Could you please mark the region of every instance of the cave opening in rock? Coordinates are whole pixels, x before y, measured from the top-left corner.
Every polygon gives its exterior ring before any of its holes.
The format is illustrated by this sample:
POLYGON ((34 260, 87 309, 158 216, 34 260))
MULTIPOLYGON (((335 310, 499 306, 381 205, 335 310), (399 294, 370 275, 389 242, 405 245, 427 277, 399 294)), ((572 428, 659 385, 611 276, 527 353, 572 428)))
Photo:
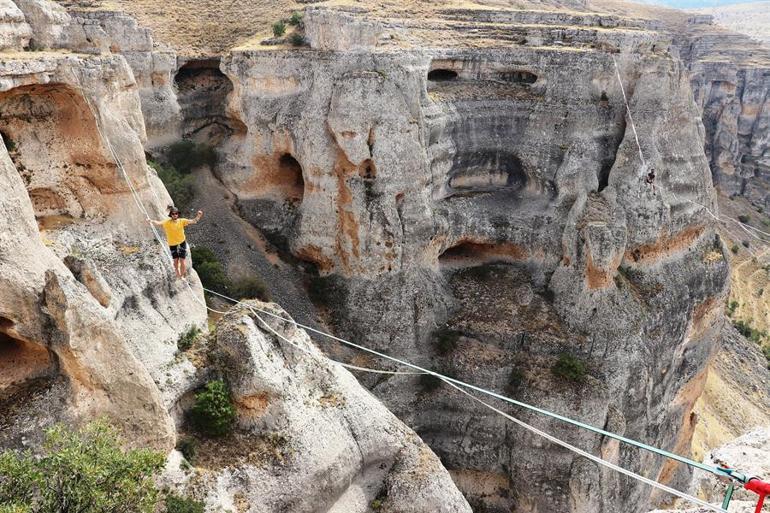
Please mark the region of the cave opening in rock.
POLYGON ((446 249, 439 257, 439 266, 443 269, 452 269, 472 267, 479 267, 492 264, 520 262, 527 258, 527 250, 522 246, 509 242, 493 243, 469 241, 462 241, 457 244, 446 249))
POLYGON ((304 194, 304 183, 302 167, 295 157, 288 153, 283 153, 278 160, 278 180, 286 194, 287 199, 296 202, 301 202, 304 194))
POLYGON ((444 82, 454 80, 458 78, 458 74, 456 71, 448 69, 442 69, 440 68, 429 71, 428 76, 428 80, 434 82, 444 82))
POLYGON ((497 78, 502 81, 514 83, 519 84, 532 84, 537 81, 537 75, 528 71, 520 70, 513 70, 499 73, 497 78))
POLYGON ((69 86, 62 84, 43 84, 17 87, 0 94, 0 123, 3 127, 2 135, 15 166, 25 183, 38 221, 61 218, 74 219, 102 213, 99 197, 115 190, 115 166, 102 142, 92 113, 81 94, 69 86))
POLYGON ((220 59, 196 59, 190 60, 180 67, 174 78, 174 83, 177 93, 177 99, 182 111, 183 121, 182 134, 184 138, 192 138, 201 143, 216 145, 220 143, 231 134, 245 132, 245 128, 242 123, 227 114, 226 100, 233 88, 232 82, 220 69, 220 59))
POLYGON ((50 351, 44 346, 20 340, 9 335, 4 331, 0 331, 0 400, 14 389, 28 382, 41 378, 53 377, 55 370, 55 362, 50 351))
POLYGON ((605 162, 602 166, 598 178, 598 187, 597 192, 603 191, 608 185, 610 173, 612 168, 614 164, 614 161, 610 162, 605 162))
POLYGON ((1 137, 4 145, 5 145, 6 149, 13 159, 13 154, 16 150, 16 145, 14 140, 8 135, 6 131, 0 129, 0 139, 1 137))
POLYGON ((501 190, 516 191, 523 189, 528 184, 528 176, 521 160, 516 154, 497 149, 486 151, 472 151, 460 152, 455 155, 452 167, 448 176, 448 188, 452 194, 468 194, 497 191, 501 190))

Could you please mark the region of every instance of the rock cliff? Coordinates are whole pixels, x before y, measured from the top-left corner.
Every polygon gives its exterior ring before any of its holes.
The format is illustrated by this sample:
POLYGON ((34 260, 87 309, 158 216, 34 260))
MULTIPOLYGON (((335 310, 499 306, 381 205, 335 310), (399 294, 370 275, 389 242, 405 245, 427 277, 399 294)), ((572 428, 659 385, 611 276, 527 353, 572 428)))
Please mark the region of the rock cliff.
MULTIPOLYGON (((161 219, 170 196, 144 158, 144 144, 151 145, 144 120, 155 121, 159 136, 175 138, 182 109, 166 108, 178 98, 171 88, 169 62, 131 18, 114 12, 66 11, 44 0, 29 0, 6 6, 4 52, 0 52, 0 351, 0 448, 36 448, 46 427, 59 421, 74 426, 103 415, 120 428, 132 445, 170 451, 185 423, 185 412, 196 389, 218 371, 213 356, 200 348, 184 354, 178 340, 192 326, 206 329, 207 313, 199 281, 193 271, 186 281, 176 280, 164 253, 152 237, 144 214, 161 219), (164 105, 158 113, 154 101, 164 105)), ((241 420, 238 433, 214 445, 212 453, 221 472, 208 499, 210 512, 245 505, 253 511, 330 511, 365 512, 375 499, 392 512, 471 512, 467 503, 431 450, 345 371, 330 365, 303 333, 282 325, 273 328, 305 348, 295 355, 252 325, 248 333, 240 329, 250 318, 238 309, 222 324, 216 344, 228 362, 226 375, 236 398, 241 420), (287 458, 278 468, 249 460, 269 442, 286 441, 287 458), (280 438, 266 436, 281 429, 280 438)), ((183 107, 196 102, 180 95, 183 107)), ((200 116, 216 116, 204 108, 200 116)))
POLYGON ((711 16, 701 15, 690 18, 678 38, 677 44, 690 72, 695 100, 702 112, 706 136, 705 150, 711 166, 715 184, 726 194, 739 194, 747 197, 756 205, 766 208, 770 201, 768 194, 768 176, 770 172, 770 74, 770 49, 744 35, 729 32, 714 25, 711 16))
MULTIPOLYGON (((166 482, 178 489, 201 498, 215 511, 231 509, 265 512, 365 512, 373 509, 386 512, 413 512, 470 513, 470 508, 433 452, 345 370, 327 360, 305 333, 290 323, 240 307, 233 309, 218 323, 214 351, 233 392, 233 398, 239 412, 239 430, 236 438, 204 444, 196 457, 196 468, 187 472, 179 470, 179 459, 172 457, 166 473, 166 482)), ((253 302, 254 306, 288 318, 285 312, 274 305, 253 302)))
MULTIPOLYGON (((447 9, 437 11, 429 21, 382 16, 378 11, 337 11, 318 7, 305 10, 305 33, 311 47, 292 50, 240 47, 223 60, 221 68, 234 85, 227 111, 247 128, 226 141, 217 176, 236 197, 241 216, 264 232, 285 256, 313 264, 312 293, 340 334, 568 415, 686 453, 692 428, 688 415, 700 392, 717 335, 728 270, 723 248, 702 205, 714 208, 715 196, 703 148, 704 136, 684 66, 670 55, 670 40, 654 23, 611 16, 447 9), (626 86, 643 153, 660 174, 657 194, 643 184, 638 154, 615 73, 614 54, 626 86), (583 361, 590 370, 578 383, 560 379, 552 371, 563 352, 583 361)), ((474 508, 496 511, 614 511, 621 505, 643 509, 650 491, 628 485, 522 433, 458 398, 422 387, 414 378, 392 378, 366 382, 437 451, 474 508)), ((637 470, 644 469, 667 482, 682 483, 686 476, 659 461, 547 422, 545 427, 637 470)))
MULTIPOLYGON (((579 3, 513 10, 488 5, 471 8, 407 2, 387 11, 365 3, 306 8, 301 45, 245 43, 226 54, 177 57, 174 49, 156 45, 149 32, 123 13, 72 6, 68 12, 39 0, 9 4, 3 27, 7 38, 0 108, 6 152, 4 178, 12 194, 3 208, 24 211, 26 228, 2 227, 14 248, 0 263, 13 272, 0 296, 0 339, 17 369, 0 389, 1 407, 12 413, 2 445, 15 445, 46 422, 107 412, 137 433, 136 442, 170 447, 193 391, 215 370, 176 350, 175 340, 188 325, 205 323, 197 280, 191 292, 169 278, 116 169, 112 146, 143 199, 158 216, 168 197, 142 155, 182 136, 215 145, 221 158, 214 169, 196 169, 200 200, 218 221, 201 227, 231 271, 253 266, 270 274, 272 292, 304 315, 356 341, 569 416, 678 452, 687 454, 696 419, 692 414, 720 335, 729 270, 725 250, 705 209, 717 207, 712 179, 736 188, 737 176, 764 170, 762 80, 748 64, 724 80, 749 79, 738 96, 708 66, 714 43, 692 33, 679 37, 662 21, 592 10, 579 3), (642 154, 658 172, 657 189, 648 188, 616 73, 623 79, 642 154), (138 375, 124 396, 112 364, 138 375), (126 417, 138 395, 151 403, 132 425, 126 417), (30 251, 47 255, 19 272, 14 261, 30 251), (90 352, 89 340, 110 340, 109 351, 90 352), (46 52, 19 52, 35 40, 46 52), (738 172, 720 171, 729 160, 738 172), (43 411, 53 399, 63 407, 43 411)), ((175 453, 166 476, 172 485, 205 499, 210 508, 309 511, 364 511, 385 489, 390 511, 468 511, 431 450, 340 370, 325 362, 303 334, 286 325, 275 328, 311 351, 309 358, 279 346, 245 310, 235 310, 221 323, 216 344, 230 362, 226 376, 235 387, 241 430, 231 444, 210 445, 208 463, 185 474, 175 453), (330 448, 318 439, 350 431, 330 448), (375 417, 370 427, 354 417, 363 412, 375 417), (295 380, 284 370, 291 363, 303 378, 295 380), (287 439, 267 435, 278 425, 287 439)), ((665 499, 543 442, 423 378, 360 376, 361 380, 438 454, 457 485, 476 511, 643 511, 665 499)), ((689 480, 685 469, 553 422, 514 412, 524 419, 628 468, 681 487, 689 480)), ((382 364, 326 344, 325 352, 373 366, 382 364)))

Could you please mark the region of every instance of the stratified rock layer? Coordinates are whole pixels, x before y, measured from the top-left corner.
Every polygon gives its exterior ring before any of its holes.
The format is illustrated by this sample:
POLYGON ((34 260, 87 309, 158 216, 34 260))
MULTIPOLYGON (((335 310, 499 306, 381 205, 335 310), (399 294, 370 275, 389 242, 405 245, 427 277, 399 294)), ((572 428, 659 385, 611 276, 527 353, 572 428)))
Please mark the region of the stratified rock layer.
POLYGON ((679 36, 676 43, 692 75, 691 81, 696 102, 702 111, 706 135, 705 149, 716 184, 724 193, 744 195, 757 205, 764 207, 770 205, 770 94, 770 49, 744 35, 730 33, 713 25, 711 16, 693 17, 679 36))
MULTIPOLYGON (((229 139, 217 175, 237 197, 241 215, 295 257, 315 265, 319 276, 311 284, 313 296, 331 311, 330 322, 347 337, 548 408, 680 452, 687 452, 692 426, 688 416, 702 386, 717 334, 728 272, 724 251, 705 208, 716 207, 708 164, 702 152, 704 134, 684 67, 669 55, 667 37, 645 22, 585 16, 448 10, 432 21, 379 19, 377 13, 335 13, 319 8, 306 11, 305 22, 312 48, 288 51, 238 49, 221 66, 234 85, 228 109, 248 130, 229 139), (626 89, 644 159, 658 174, 655 191, 642 181, 645 174, 617 80, 613 54, 626 89), (587 375, 578 383, 556 377, 551 371, 560 353, 569 353, 587 363, 587 375), (329 47, 334 32, 343 35, 339 46, 329 47)), ((607 511, 644 509, 650 494, 525 434, 474 404, 424 387, 414 378, 370 379, 374 391, 437 451, 474 507, 498 511, 607 511)), ((625 465, 671 483, 684 483, 685 475, 655 459, 555 424, 543 426, 625 465)))

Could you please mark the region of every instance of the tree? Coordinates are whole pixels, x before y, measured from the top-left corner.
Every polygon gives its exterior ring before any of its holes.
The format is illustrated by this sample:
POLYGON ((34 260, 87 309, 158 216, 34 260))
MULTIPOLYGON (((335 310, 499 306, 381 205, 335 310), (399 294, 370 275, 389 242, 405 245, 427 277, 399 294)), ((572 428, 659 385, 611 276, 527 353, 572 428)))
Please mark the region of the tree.
POLYGON ((76 432, 59 425, 47 430, 41 453, 6 451, 0 454, 0 511, 47 513, 61 512, 96 513, 153 513, 158 501, 158 492, 153 478, 161 471, 165 461, 164 454, 148 449, 124 450, 117 432, 106 421, 96 421, 76 432))

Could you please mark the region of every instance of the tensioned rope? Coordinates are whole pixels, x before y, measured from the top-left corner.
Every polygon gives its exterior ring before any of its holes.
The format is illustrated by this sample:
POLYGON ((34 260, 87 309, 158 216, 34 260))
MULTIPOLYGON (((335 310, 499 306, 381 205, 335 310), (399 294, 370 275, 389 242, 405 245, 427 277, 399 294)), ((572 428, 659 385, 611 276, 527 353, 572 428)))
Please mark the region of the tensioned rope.
POLYGON ((629 106, 626 95, 624 87, 619 73, 619 69, 616 61, 614 55, 610 54, 615 68, 616 75, 618 79, 623 97, 625 102, 626 110, 628 114, 632 129, 636 142, 639 151, 639 155, 643 165, 643 169, 646 169, 646 164, 641 148, 638 136, 633 119, 629 106))
POLYGON ((600 465, 642 482, 655 488, 659 489, 713 511, 724 513, 726 510, 690 495, 633 472, 610 462, 579 448, 512 416, 501 410, 480 399, 464 389, 452 383, 442 379, 447 384, 489 409, 533 433, 542 437, 556 444, 590 460, 600 465))
MULTIPOLYGON (((750 236, 764 243, 770 243, 770 241, 761 238, 757 233, 770 237, 770 233, 728 216, 720 216, 716 214, 708 207, 692 200, 688 198, 681 198, 673 191, 658 185, 658 188, 671 194, 678 200, 688 202, 705 210, 712 218, 726 226, 728 221, 736 224, 750 236)), ((615 72, 632 129, 642 166, 641 170, 646 170, 647 166, 633 118, 617 62, 614 55, 610 54, 614 66, 615 72)), ((751 250, 750 253, 755 254, 751 250)))
MULTIPOLYGON (((609 469, 619 472, 643 483, 714 511, 725 513, 726 510, 708 503, 688 494, 662 484, 598 457, 522 421, 515 417, 502 411, 474 396, 456 383, 479 391, 483 390, 442 374, 419 367, 407 362, 396 359, 380 353, 374 353, 385 358, 401 362, 405 365, 422 370, 414 374, 427 374, 432 375, 465 394, 486 407, 536 434, 545 438, 554 443, 609 469)), ((271 328, 254 310, 273 316, 279 319, 332 338, 338 338, 306 326, 284 317, 204 288, 204 290, 208 291, 235 303, 244 305, 275 335, 294 346, 298 346, 271 328)), ((508 399, 488 391, 483 391, 504 400, 508 399)), ((359 369, 369 371, 375 371, 372 369, 359 369)), ((340 365, 356 368, 346 364, 340 365)), ((390 374, 394 371, 383 371, 390 374)), ((729 475, 723 473, 719 475, 729 475)))
MULTIPOLYGON (((356 348, 414 369, 421 373, 433 375, 459 389, 460 386, 482 393, 541 414, 649 451, 662 456, 723 476, 730 477, 730 474, 718 468, 709 466, 657 448, 650 446, 560 415, 501 395, 494 392, 441 374, 329 334, 268 311, 247 305, 251 311, 257 310, 265 314, 356 348)), ((698 499, 673 489, 594 456, 541 431, 537 430, 537 434, 590 459, 647 484, 668 492, 692 502, 717 511, 724 511, 698 499)), ((148 220, 149 214, 109 140, 103 133, 99 118, 87 96, 80 86, 81 92, 94 116, 97 129, 108 148, 128 185, 133 199, 148 220)), ((151 226, 154 237, 164 250, 164 254, 168 255, 167 249, 154 226, 151 226)), ((243 303, 212 290, 203 288, 208 292, 238 304, 243 303)), ((518 423, 522 422, 499 410, 493 410, 518 423)), ((257 315, 258 319, 273 333, 278 334, 266 322, 257 315)), ((197 301, 197 296, 185 280, 186 285, 197 301)), ((355 370, 372 371, 375 370, 359 367, 355 370)), ((397 371, 378 371, 392 374, 397 371)), ((299 349, 304 349, 292 343, 299 349)), ((77 75, 75 78, 79 85, 77 75)), ((288 340, 281 336, 282 340, 288 340)))

